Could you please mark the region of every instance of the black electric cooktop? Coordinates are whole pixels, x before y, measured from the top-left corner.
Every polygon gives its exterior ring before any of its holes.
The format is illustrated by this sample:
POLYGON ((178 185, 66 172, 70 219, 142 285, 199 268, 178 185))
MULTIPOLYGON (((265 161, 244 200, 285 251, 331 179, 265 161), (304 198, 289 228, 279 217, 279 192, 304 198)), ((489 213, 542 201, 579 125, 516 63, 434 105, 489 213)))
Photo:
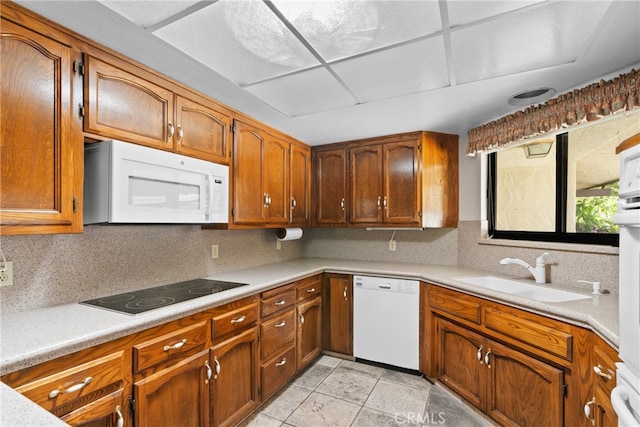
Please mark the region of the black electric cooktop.
POLYGON ((195 279, 187 281, 166 285, 89 300, 80 302, 81 304, 90 305, 115 311, 130 314, 136 314, 182 302, 234 288, 247 285, 243 283, 228 282, 205 279, 195 279))

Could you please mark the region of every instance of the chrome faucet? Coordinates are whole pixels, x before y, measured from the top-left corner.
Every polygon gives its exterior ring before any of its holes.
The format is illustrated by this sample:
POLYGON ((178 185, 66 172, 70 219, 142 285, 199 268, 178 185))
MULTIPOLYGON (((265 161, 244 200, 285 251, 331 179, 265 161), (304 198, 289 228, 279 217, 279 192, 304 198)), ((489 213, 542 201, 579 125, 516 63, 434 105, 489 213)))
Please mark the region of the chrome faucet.
POLYGON ((542 284, 546 283, 546 272, 545 263, 546 259, 550 254, 546 252, 539 256, 536 260, 536 264, 535 268, 530 265, 522 260, 517 258, 505 258, 500 261, 500 264, 506 265, 509 264, 516 264, 521 266, 525 268, 531 272, 536 282, 542 284))

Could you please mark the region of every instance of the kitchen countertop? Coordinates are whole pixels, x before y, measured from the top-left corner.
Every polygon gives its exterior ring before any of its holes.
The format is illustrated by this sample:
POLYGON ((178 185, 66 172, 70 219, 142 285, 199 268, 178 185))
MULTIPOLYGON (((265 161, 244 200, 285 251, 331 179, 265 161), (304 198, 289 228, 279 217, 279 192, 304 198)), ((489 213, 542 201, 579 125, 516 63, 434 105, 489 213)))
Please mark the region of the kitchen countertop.
MULTIPOLYGON (((556 303, 548 303, 467 284, 454 278, 484 276, 511 277, 480 270, 448 266, 311 258, 301 258, 293 260, 218 274, 211 279, 245 283, 249 285, 206 296, 133 316, 76 303, 53 306, 15 313, 3 314, 0 318, 0 374, 5 374, 186 316, 253 294, 318 273, 327 272, 389 276, 424 280, 591 329, 615 347, 618 347, 618 299, 616 295, 608 294, 589 299, 556 303)), ((0 389, 0 425, 50 425, 53 416, 3 384, 0 389), (34 410, 29 414, 35 417, 39 414, 45 416, 41 424, 37 420, 24 417, 26 409, 31 406, 34 410)), ((558 284, 547 284, 552 287, 562 289, 558 284)), ((533 284, 533 280, 516 280, 533 284)))

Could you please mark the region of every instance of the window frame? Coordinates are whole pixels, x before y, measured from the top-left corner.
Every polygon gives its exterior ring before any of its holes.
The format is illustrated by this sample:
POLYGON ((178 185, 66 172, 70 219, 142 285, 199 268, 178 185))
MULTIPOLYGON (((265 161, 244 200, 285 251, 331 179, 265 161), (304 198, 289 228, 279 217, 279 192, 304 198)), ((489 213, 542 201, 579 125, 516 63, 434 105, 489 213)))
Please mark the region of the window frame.
POLYGON ((558 243, 590 244, 619 247, 619 235, 611 233, 575 233, 566 231, 568 167, 568 133, 556 134, 556 185, 555 208, 555 232, 514 231, 496 230, 496 185, 497 153, 490 153, 487 157, 487 206, 488 234, 489 238, 515 240, 544 241, 558 243))

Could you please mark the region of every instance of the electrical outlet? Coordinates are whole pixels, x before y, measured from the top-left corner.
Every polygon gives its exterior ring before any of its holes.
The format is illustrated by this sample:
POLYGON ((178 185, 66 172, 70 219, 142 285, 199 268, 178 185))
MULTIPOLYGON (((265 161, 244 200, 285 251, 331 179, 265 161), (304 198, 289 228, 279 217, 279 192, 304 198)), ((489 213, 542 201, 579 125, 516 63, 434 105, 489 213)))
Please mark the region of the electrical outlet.
POLYGON ((212 259, 216 259, 219 258, 219 248, 218 244, 214 244, 211 248, 212 248, 211 255, 212 259))
POLYGON ((0 286, 12 286, 13 284, 13 270, 12 261, 6 261, 5 265, 8 269, 4 272, 0 272, 0 286))
POLYGON ((389 251, 395 251, 396 249, 396 241, 394 240, 390 240, 389 243, 389 251))
POLYGON ((277 250, 281 250, 281 240, 277 239, 277 243, 276 248, 277 250))

